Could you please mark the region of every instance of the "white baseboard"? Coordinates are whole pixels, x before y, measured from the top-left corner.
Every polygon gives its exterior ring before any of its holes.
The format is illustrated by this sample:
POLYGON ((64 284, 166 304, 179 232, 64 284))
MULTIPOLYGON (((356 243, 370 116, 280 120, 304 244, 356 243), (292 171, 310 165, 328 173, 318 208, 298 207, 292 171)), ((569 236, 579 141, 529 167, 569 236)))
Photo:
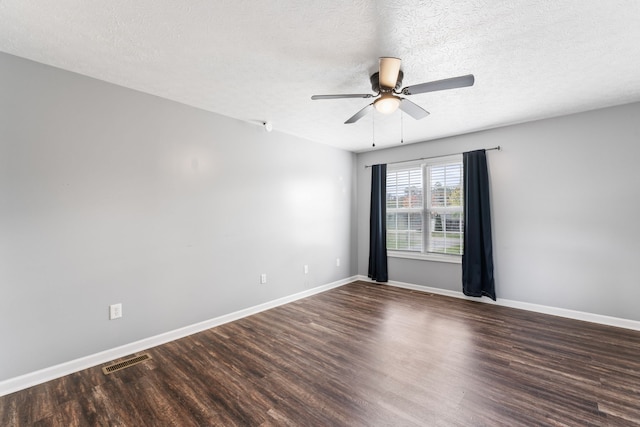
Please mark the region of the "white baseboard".
MULTIPOLYGON (((98 365, 178 339, 233 321, 350 283, 357 280, 375 283, 365 276, 358 275, 271 301, 161 334, 101 352, 6 380, 0 382, 0 397, 5 395, 98 365)), ((401 288, 426 292, 462 299, 498 305, 579 320, 640 331, 640 321, 625 319, 511 300, 500 299, 496 302, 486 297, 478 298, 468 297, 461 292, 394 281, 384 283, 384 284, 401 288)))
MULTIPOLYGON (((601 324, 611 326, 640 331, 640 321, 614 317, 542 305, 505 299, 500 299, 494 301, 486 297, 479 298, 466 296, 461 292, 406 283, 393 281, 382 283, 383 284, 413 290, 432 293, 456 298, 520 309, 578 320, 601 324)), ((365 276, 359 275, 356 279, 373 283, 377 283, 365 276)))
POLYGON ((95 366, 172 341, 236 320, 285 304, 339 287, 357 280, 356 276, 344 279, 261 304, 201 322, 104 351, 6 380, 0 382, 0 397, 18 391, 95 366))

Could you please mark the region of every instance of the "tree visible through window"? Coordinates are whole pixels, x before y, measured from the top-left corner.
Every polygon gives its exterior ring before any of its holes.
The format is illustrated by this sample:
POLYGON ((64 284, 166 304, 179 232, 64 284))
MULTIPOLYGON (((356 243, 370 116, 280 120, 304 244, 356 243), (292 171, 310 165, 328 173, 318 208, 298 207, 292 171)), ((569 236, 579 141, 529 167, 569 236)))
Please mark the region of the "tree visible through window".
POLYGON ((460 156, 443 160, 395 168, 389 168, 387 172, 387 249, 393 251, 405 251, 419 253, 430 253, 459 255, 463 254, 463 205, 462 188, 463 168, 460 156))

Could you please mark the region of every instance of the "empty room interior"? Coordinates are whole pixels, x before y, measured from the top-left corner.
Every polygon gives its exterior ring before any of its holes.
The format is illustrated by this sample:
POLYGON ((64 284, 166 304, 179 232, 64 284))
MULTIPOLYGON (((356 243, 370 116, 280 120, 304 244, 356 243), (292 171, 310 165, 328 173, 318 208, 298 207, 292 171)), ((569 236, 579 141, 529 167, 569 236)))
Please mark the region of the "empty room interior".
POLYGON ((467 426, 519 425, 624 426, 640 424, 640 6, 637 1, 333 1, 149 1, 129 2, 4 0, 0 2, 0 426, 134 425, 467 426))

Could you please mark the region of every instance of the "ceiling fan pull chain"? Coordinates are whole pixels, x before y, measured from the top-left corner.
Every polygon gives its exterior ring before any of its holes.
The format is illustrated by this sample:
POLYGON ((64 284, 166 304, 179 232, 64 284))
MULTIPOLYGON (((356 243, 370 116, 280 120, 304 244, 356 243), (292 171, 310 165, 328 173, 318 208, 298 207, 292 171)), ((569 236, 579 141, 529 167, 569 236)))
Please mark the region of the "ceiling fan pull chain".
POLYGON ((404 113, 400 112, 401 124, 401 143, 402 145, 404 141, 403 136, 404 135, 403 128, 403 114, 404 113))
POLYGON ((372 147, 375 147, 375 114, 372 114, 372 147))

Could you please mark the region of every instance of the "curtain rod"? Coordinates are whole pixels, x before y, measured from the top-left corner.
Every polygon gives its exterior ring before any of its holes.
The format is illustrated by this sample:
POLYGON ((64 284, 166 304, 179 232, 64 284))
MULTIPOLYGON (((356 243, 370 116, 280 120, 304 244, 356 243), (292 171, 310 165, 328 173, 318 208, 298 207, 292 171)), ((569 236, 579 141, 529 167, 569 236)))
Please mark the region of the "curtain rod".
MULTIPOLYGON (((453 155, 457 155, 462 154, 464 153, 453 153, 451 154, 442 155, 427 157, 419 158, 401 161, 391 162, 385 163, 388 164, 395 164, 411 162, 423 160, 433 159, 452 156, 453 155)), ((494 147, 485 149, 485 151, 500 150, 501 150, 501 146, 498 146, 494 147)), ((365 169, 370 167, 373 165, 364 165, 365 169)))

